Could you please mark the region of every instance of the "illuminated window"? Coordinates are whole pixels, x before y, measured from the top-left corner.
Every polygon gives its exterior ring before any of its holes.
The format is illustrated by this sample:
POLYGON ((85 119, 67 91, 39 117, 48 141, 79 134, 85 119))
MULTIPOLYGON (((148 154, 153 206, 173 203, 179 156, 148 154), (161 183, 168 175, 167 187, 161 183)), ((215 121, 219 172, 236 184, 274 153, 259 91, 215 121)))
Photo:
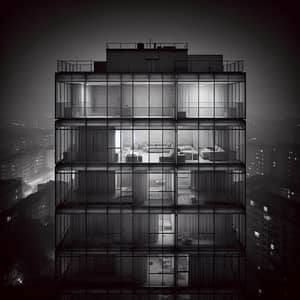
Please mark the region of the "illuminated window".
POLYGON ((252 200, 250 200, 250 204, 251 206, 255 206, 255 202, 252 200))
POLYGON ((266 206, 263 207, 264 212, 268 213, 266 212, 268 212, 268 207, 266 206))
POLYGON ((256 231, 254 231, 254 235, 257 239, 258 238, 260 237, 260 233, 256 231))

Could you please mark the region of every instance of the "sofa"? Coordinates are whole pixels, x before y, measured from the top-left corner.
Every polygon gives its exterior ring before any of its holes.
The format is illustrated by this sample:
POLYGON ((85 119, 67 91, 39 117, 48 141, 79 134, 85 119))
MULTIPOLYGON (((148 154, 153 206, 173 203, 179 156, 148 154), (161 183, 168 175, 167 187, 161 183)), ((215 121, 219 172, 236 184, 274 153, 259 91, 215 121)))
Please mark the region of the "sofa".
POLYGON ((218 145, 213 146, 215 147, 204 147, 199 150, 199 154, 203 159, 213 161, 223 161, 227 159, 227 154, 225 150, 218 145))
POLYGON ((175 160, 175 154, 174 149, 171 149, 167 154, 159 157, 159 162, 174 162, 175 160))
MULTIPOLYGON (((168 154, 159 157, 159 162, 175 162, 175 153, 174 149, 171 149, 168 154)), ((180 163, 184 163, 185 161, 185 155, 179 152, 177 154, 177 162, 180 163)))
POLYGON ((125 159, 127 163, 138 162, 142 162, 142 156, 135 153, 131 153, 127 154, 125 159))
POLYGON ((194 149, 192 145, 178 145, 178 151, 183 154, 185 155, 185 159, 188 160, 198 160, 198 155, 199 155, 198 151, 194 149))

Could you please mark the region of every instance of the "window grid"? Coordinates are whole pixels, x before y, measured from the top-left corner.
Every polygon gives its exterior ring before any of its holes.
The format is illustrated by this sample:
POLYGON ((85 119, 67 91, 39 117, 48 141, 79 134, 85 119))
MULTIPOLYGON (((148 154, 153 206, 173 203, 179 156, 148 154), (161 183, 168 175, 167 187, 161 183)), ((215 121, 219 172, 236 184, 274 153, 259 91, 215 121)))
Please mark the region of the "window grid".
MULTIPOLYGON (((240 75, 215 75, 206 80, 200 75, 128 75, 108 74, 100 80, 89 81, 89 75, 85 75, 84 80, 65 75, 56 79, 56 247, 57 251, 56 276, 62 280, 74 283, 84 275, 86 286, 92 280, 108 299, 110 291, 122 287, 136 291, 154 287, 170 289, 170 294, 157 291, 155 299, 172 299, 174 292, 177 299, 210 299, 200 294, 203 289, 213 289, 216 296, 225 283, 237 291, 244 285, 245 207, 245 114, 244 77, 240 75), (179 292, 184 288, 189 288, 188 293, 179 292), (157 106, 157 98, 162 105, 157 106)), ((125 295, 121 293, 119 297, 131 299, 150 296, 149 294, 125 295)), ((77 299, 71 293, 62 299, 77 299)), ((232 294, 229 299, 237 299, 232 294)))

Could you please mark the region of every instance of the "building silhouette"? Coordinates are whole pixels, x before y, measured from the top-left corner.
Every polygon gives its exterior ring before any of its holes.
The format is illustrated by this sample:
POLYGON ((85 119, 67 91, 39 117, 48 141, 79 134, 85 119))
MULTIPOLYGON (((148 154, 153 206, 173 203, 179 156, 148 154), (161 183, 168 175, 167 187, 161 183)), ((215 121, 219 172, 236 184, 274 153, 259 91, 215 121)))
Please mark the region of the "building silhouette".
POLYGON ((247 199, 247 237, 248 283, 248 294, 251 295, 251 299, 288 299, 293 298, 298 289, 298 282, 300 265, 300 261, 298 255, 300 248, 300 244, 298 240, 300 232, 298 224, 300 213, 300 197, 299 188, 282 188, 282 182, 269 176, 262 178, 259 176, 254 176, 248 180, 247 199))
POLYGON ((187 43, 139 43, 135 44, 109 43, 106 48, 107 61, 58 61, 55 80, 56 118, 56 166, 55 170, 56 188, 56 278, 59 283, 61 299, 213 299, 239 299, 244 296, 245 276, 245 77, 242 61, 224 61, 222 55, 188 55, 187 43))
POLYGON ((3 180, 4 179, 0 180, 0 214, 6 210, 10 209, 12 207, 19 202, 22 197, 22 183, 20 179, 9 179, 3 180))

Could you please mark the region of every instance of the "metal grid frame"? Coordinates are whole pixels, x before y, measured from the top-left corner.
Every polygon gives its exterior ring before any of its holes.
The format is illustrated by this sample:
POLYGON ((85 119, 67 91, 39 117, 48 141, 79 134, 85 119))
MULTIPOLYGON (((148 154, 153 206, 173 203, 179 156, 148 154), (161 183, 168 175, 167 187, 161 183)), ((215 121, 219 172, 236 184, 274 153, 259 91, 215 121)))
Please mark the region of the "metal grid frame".
MULTIPOLYGON (((67 112, 56 106, 56 211, 56 276, 62 284, 62 299, 80 299, 84 296, 93 299, 99 293, 109 299, 139 299, 139 297, 154 299, 217 299, 220 295, 232 299, 237 299, 243 294, 245 278, 245 115, 245 108, 223 116, 216 115, 216 82, 225 76, 211 74, 204 80, 203 74, 178 75, 170 74, 160 74, 155 81, 161 82, 162 104, 160 115, 151 116, 151 74, 145 75, 141 82, 147 82, 147 115, 138 116, 134 113, 135 93, 131 93, 132 109, 130 114, 123 115, 122 98, 124 94, 122 80, 130 82, 133 92, 135 84, 134 74, 100 75, 106 89, 106 114, 99 116, 90 116, 87 109, 87 87, 90 82, 97 84, 100 76, 71 74, 61 76, 57 72, 56 79, 56 103, 67 101, 71 111, 67 112), (164 130, 174 132, 173 143, 174 156, 172 160, 151 162, 150 155, 148 161, 130 160, 117 160, 109 151, 116 151, 117 147, 112 147, 107 143, 105 147, 106 159, 97 161, 90 153, 88 128, 99 129, 99 125, 103 131, 103 140, 109 141, 111 132, 119 128, 120 134, 124 129, 132 133, 131 150, 135 150, 134 132, 143 128, 148 132, 148 145, 152 145, 151 134, 154 130, 161 131, 160 147, 148 151, 166 151, 164 130), (211 131, 212 146, 218 145, 218 130, 239 133, 232 141, 239 151, 241 159, 218 161, 215 147, 209 161, 202 161, 198 158, 193 161, 182 161, 178 148, 181 130, 193 131, 192 135, 202 136, 207 130, 211 131), (121 277, 112 284, 95 282, 73 281, 66 277, 75 266, 91 267, 102 263, 91 263, 91 257, 118 258, 120 267, 127 258, 132 262, 119 269, 120 273, 127 271, 129 264, 136 282, 123 284, 121 277), (180 191, 177 176, 182 173, 187 173, 198 182, 202 178, 209 178, 211 192, 219 187, 222 180, 228 182, 227 203, 209 203, 182 205, 180 201, 180 191), (191 82, 197 86, 196 91, 199 104, 201 82, 212 83, 212 112, 210 116, 201 117, 201 105, 196 106, 197 114, 192 116, 179 116, 180 83, 191 82), (147 188, 148 204, 138 203, 135 198, 144 197, 134 195, 135 188, 142 181, 147 187, 151 187, 151 174, 160 175, 163 182, 163 177, 171 174, 173 185, 171 190, 172 200, 167 206, 162 200, 160 205, 148 205, 151 201, 151 188, 147 188), (102 190, 95 191, 99 196, 95 203, 90 203, 89 186, 93 173, 106 174, 107 180, 106 187, 109 191, 109 180, 114 181, 118 175, 120 201, 116 203, 108 201, 102 202, 98 199, 109 199, 102 190), (228 220, 220 224, 230 224, 238 238, 237 247, 217 246, 220 242, 216 236, 220 217, 228 220), (103 236, 108 240, 117 235, 119 240, 117 248, 113 243, 91 245, 88 240, 92 226, 90 219, 101 220, 104 231, 103 236), (120 114, 114 117, 109 115, 109 83, 120 82, 120 114), (196 245, 184 244, 179 238, 183 232, 181 219, 186 220, 196 219, 195 227, 196 245), (164 82, 174 82, 174 93, 173 112, 164 119, 164 82), (83 105, 77 115, 72 112, 73 91, 64 85, 82 84, 83 105), (152 272, 149 267, 150 257, 162 260, 164 264, 172 263, 171 271, 152 272), (82 174, 81 178, 82 190, 79 197, 80 203, 73 203, 74 195, 68 198, 78 174, 82 174), (68 235, 76 224, 80 229, 77 235, 83 239, 80 247, 74 243, 67 247, 68 235), (157 228, 164 216, 173 218, 172 232, 165 232, 157 228), (123 201, 122 194, 127 192, 125 183, 128 173, 138 181, 131 180, 131 191, 129 204, 123 201), (218 273, 227 272, 231 268, 236 268, 232 275, 237 285, 218 279, 218 273), (137 236, 136 240, 144 236, 143 244, 127 242, 126 248, 119 243, 126 234, 132 237, 137 236), (208 275, 201 277, 201 269, 206 266, 212 270, 209 284, 200 284, 208 275), (200 231, 206 226, 210 226, 212 244, 208 246, 202 243, 207 232, 200 231), (69 150, 71 145, 78 144, 78 135, 82 140, 81 157, 69 150), (113 214, 118 216, 119 231, 108 230, 113 222, 110 219, 113 214), (185 284, 179 284, 180 273, 188 273, 189 278, 192 271, 194 277, 185 284), (161 284, 149 284, 150 275, 161 277, 161 284), (129 215, 131 219, 131 233, 125 233, 125 225, 129 215), (186 269, 179 264, 181 258, 189 256, 189 262, 186 269), (229 269, 220 270, 220 264, 226 265, 226 260, 232 260, 229 269), (139 281, 147 268, 147 283, 139 281), (167 245, 162 240, 173 235, 173 241, 167 245), (161 245, 153 245, 152 240, 162 238, 161 245), (144 229, 137 233, 142 220, 146 220, 144 229), (171 284, 164 284, 164 276, 171 277, 171 284), (229 202, 232 194, 237 202, 229 202), (155 217, 156 226, 153 230, 153 216, 155 217), (235 181, 241 184, 233 188, 235 181), (65 153, 71 152, 67 160, 65 153), (72 133, 65 137, 65 131, 72 133), (138 257, 143 261, 137 264, 138 257)), ((227 88, 227 97, 224 104, 234 98, 235 103, 242 101, 245 106, 245 78, 240 73, 231 92, 227 88)), ((194 193, 196 199, 203 195, 203 191, 197 187, 194 193)), ((78 268, 78 274, 84 275, 84 269, 78 268)), ((164 190, 157 190, 163 200, 164 190)), ((227 80, 232 80, 231 75, 227 74, 227 80)))

